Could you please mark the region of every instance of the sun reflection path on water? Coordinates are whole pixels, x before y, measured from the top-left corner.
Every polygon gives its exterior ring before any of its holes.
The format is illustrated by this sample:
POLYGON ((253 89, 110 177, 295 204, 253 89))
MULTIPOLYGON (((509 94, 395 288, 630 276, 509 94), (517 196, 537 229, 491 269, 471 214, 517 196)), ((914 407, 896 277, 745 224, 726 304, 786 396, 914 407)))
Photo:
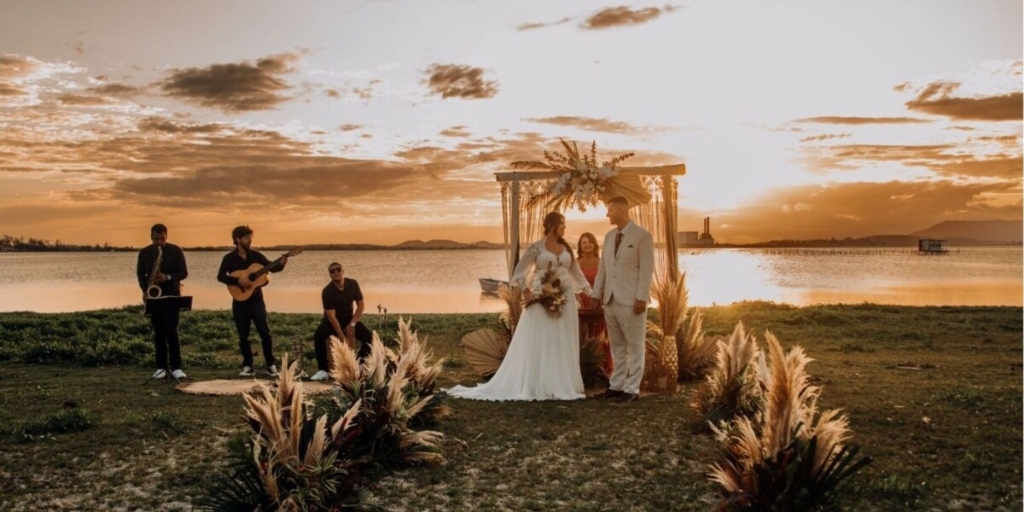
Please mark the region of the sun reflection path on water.
POLYGON ((785 302, 787 298, 787 292, 772 283, 772 274, 763 259, 750 253, 738 251, 716 251, 715 253, 703 252, 692 252, 680 256, 680 271, 685 273, 690 306, 703 306, 722 305, 744 300, 757 300, 785 302))
POLYGON ((680 271, 685 272, 690 306, 704 307, 760 300, 803 306, 818 304, 850 304, 869 303, 917 306, 979 306, 998 305, 1019 307, 1024 305, 1024 285, 1020 271, 1020 250, 978 249, 958 251, 949 256, 936 257, 920 256, 910 249, 834 249, 803 249, 770 251, 739 249, 703 249, 684 251, 679 257, 680 271), (1012 277, 1003 270, 992 272, 990 268, 1004 268, 1008 264, 998 258, 1014 259, 1008 267, 1017 268, 1012 277))

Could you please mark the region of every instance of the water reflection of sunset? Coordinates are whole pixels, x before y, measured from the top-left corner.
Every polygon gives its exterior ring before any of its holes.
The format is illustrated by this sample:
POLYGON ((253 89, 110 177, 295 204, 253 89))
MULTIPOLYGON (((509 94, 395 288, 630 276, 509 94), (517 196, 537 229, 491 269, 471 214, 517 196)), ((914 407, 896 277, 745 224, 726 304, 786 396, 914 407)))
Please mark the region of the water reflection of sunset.
POLYGON ((745 300, 763 300, 799 305, 866 302, 903 305, 996 305, 1019 306, 1023 305, 1022 292, 1020 249, 963 249, 954 254, 938 259, 917 256, 906 249, 849 249, 838 255, 825 250, 776 251, 748 250, 701 250, 686 252, 680 256, 680 270, 686 272, 690 306, 722 305, 745 300), (981 269, 1006 267, 1000 274, 986 273, 981 269))
MULTIPOLYGON (((0 312, 25 311, 48 313, 83 311, 141 305, 141 293, 136 286, 99 283, 72 284, 44 283, 44 284, 5 286, 0 297, 0 312)), ((389 314, 435 313, 485 313, 502 311, 505 305, 500 299, 483 295, 476 288, 406 289, 385 289, 374 289, 366 299, 366 314, 377 314, 377 304, 387 308, 389 314)), ((269 312, 321 314, 320 288, 278 287, 265 293, 269 312)), ((193 297, 193 310, 222 310, 231 308, 231 299, 222 286, 187 286, 184 293, 193 297)))
MULTIPOLYGON (((942 257, 921 257, 906 250, 850 249, 839 252, 816 250, 688 249, 679 256, 680 269, 685 272, 690 306, 725 305, 740 301, 761 300, 798 305, 866 302, 903 305, 983 305, 1022 306, 1022 249, 1018 247, 960 249, 942 257)), ((503 251, 371 251, 340 253, 309 251, 273 279, 265 295, 270 312, 321 313, 320 294, 326 262, 338 259, 346 262, 362 286, 368 313, 374 314, 379 303, 393 314, 499 312, 505 307, 501 300, 481 295, 477 277, 498 277, 504 273, 503 251)), ((141 292, 133 280, 133 254, 45 253, 0 255, 0 311, 62 312, 112 308, 141 303, 141 292)), ((222 285, 213 280, 220 253, 189 253, 190 278, 184 282, 184 294, 193 296, 194 309, 229 309, 231 299, 222 285)))

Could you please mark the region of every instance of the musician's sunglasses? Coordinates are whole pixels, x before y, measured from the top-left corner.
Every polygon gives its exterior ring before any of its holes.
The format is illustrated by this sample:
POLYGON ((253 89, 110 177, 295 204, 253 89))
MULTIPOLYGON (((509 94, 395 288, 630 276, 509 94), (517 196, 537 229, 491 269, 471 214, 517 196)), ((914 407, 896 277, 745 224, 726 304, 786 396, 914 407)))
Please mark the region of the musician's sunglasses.
POLYGON ((338 267, 334 267, 329 269, 329 273, 337 273, 342 272, 342 268, 338 267))

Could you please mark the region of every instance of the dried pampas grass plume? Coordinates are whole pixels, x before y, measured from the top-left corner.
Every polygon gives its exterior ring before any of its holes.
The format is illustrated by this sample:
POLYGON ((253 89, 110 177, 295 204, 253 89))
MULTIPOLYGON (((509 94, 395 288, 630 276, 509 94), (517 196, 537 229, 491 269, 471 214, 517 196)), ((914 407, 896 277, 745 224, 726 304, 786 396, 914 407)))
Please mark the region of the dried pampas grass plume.
POLYGON ((359 365, 355 351, 346 343, 343 342, 335 336, 331 336, 328 341, 332 356, 331 360, 330 373, 332 379, 336 382, 349 382, 358 378, 359 374, 359 365))

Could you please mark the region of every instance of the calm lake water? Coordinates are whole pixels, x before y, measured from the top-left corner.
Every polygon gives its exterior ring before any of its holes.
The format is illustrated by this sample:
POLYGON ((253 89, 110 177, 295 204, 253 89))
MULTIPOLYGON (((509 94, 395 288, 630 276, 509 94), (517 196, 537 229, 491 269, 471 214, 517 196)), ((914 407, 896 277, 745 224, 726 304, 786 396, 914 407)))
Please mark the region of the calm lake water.
MULTIPOLYGON (((1021 247, 953 249, 945 256, 920 256, 910 249, 683 249, 680 254, 680 268, 686 272, 691 306, 723 305, 745 300, 765 300, 798 305, 866 302, 903 305, 985 305, 1022 306, 1024 272, 1021 247)), ((455 251, 307 251, 291 259, 285 271, 273 275, 265 295, 270 311, 321 313, 320 291, 329 280, 326 270, 328 263, 339 260, 346 266, 346 275, 359 281, 365 295, 368 313, 376 313, 378 303, 393 313, 497 312, 503 310, 504 302, 480 293, 478 277, 506 278, 503 250, 459 250, 455 251)), ((135 276, 136 253, 0 253, 0 311, 68 312, 117 307, 142 303, 135 276)), ((183 293, 194 297, 194 309, 229 309, 231 297, 215 277, 223 252, 186 252, 190 274, 183 293)), ((266 252, 272 260, 279 255, 266 252)))

